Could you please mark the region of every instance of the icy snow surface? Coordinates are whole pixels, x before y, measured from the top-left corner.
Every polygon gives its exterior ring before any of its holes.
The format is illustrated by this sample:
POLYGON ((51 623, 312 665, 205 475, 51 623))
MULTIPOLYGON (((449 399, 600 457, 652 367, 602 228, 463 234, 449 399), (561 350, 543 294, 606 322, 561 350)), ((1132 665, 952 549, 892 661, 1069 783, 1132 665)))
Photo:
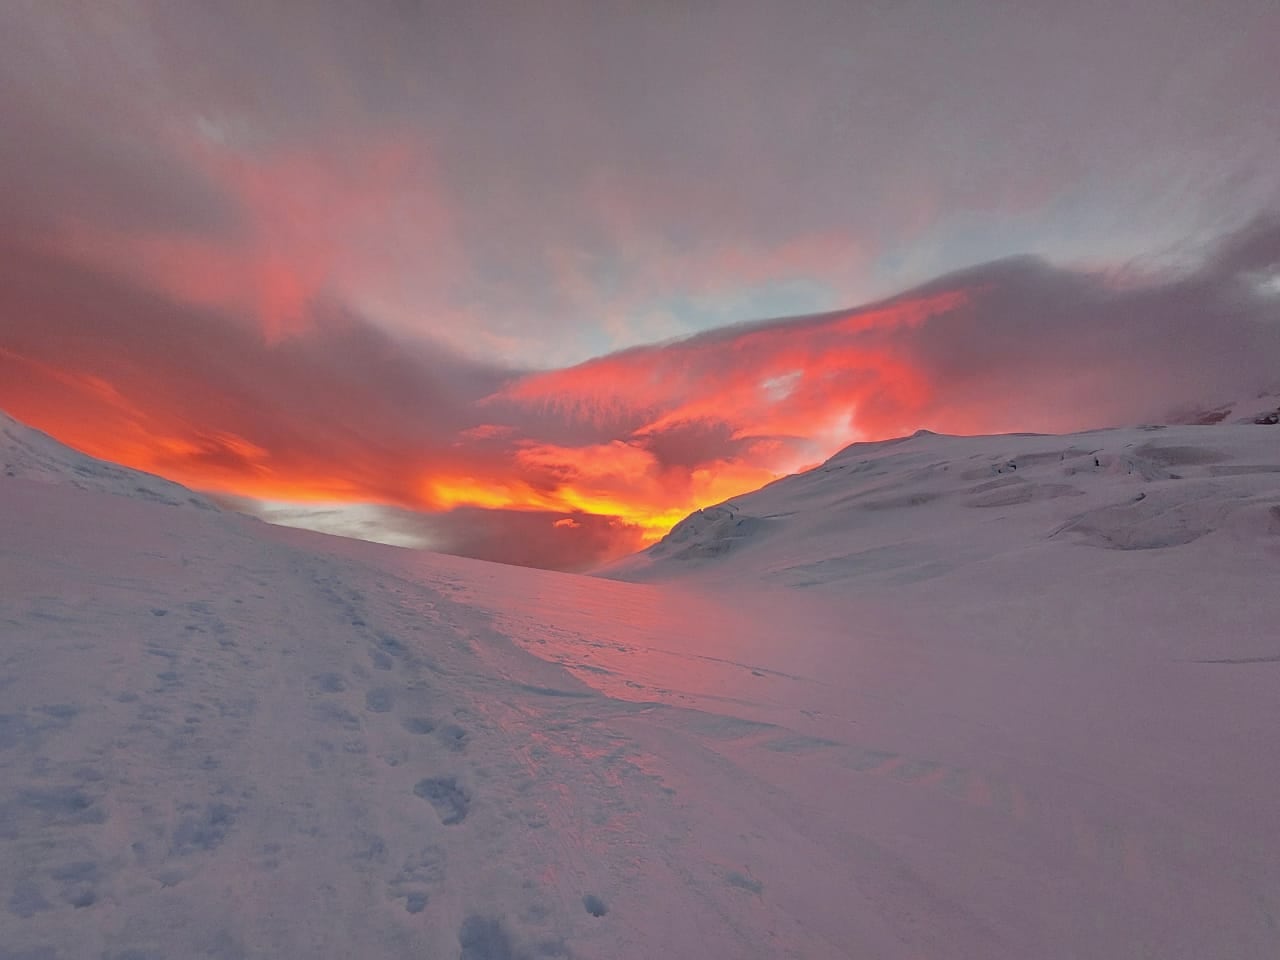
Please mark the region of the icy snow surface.
POLYGON ((53 442, 5 421, 6 463, 29 463, 0 480, 0 958, 663 958, 1276 958, 1280 934, 1280 427, 1232 423, 1048 437, 916 438, 851 448, 818 469, 689 519, 663 544, 611 572, 652 582, 633 583, 504 567, 276 528, 235 514, 153 502, 127 470, 89 484, 53 442))

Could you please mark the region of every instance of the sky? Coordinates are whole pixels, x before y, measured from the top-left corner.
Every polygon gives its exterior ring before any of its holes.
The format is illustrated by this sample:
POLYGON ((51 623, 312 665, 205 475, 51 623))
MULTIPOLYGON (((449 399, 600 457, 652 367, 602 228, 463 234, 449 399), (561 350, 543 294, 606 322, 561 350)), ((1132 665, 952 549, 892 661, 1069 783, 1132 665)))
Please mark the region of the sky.
POLYGON ((818 462, 848 443, 915 431, 1068 430, 1157 419, 1179 405, 1221 402, 1280 379, 1280 71, 1280 7, 1270 0, 1051 3, 1046 1, 671 3, 164 2, 15 0, 0 9, 0 408, 89 453, 161 474, 269 519, 390 542, 524 564, 581 570, 649 543, 689 512, 818 462))

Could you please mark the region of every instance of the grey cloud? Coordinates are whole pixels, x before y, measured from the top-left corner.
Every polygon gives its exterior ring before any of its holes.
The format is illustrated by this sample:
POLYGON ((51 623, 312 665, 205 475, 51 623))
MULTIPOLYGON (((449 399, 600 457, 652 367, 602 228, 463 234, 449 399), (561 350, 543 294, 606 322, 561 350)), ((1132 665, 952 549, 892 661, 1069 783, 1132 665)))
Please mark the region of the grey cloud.
POLYGON ((350 163, 350 145, 395 140, 432 159, 470 272, 448 288, 450 301, 415 304, 423 318, 458 305, 532 361, 573 352, 569 337, 598 346, 636 338, 624 321, 647 304, 675 295, 705 297, 791 274, 809 276, 839 293, 896 290, 942 271, 1025 250, 1057 258, 1133 255, 1222 228, 1280 199, 1280 95, 1268 40, 1280 27, 1280 14, 1269 0, 1167 0, 1145 4, 906 0, 896 3, 534 4, 189 2, 136 2, 82 11, 53 3, 10 8, 3 22, 5 199, 31 221, 41 204, 127 227, 143 216, 211 233, 235 230, 237 207, 173 149, 174 131, 193 130, 199 117, 228 125, 245 159, 285 149, 337 164, 350 163), (847 234, 863 259, 759 267, 767 276, 747 276, 717 259, 723 251, 756 250, 764 260, 793 240, 847 234), (585 257, 599 264, 566 278, 564 264, 585 257))
POLYGON ((0 152, 0 240, 10 241, 69 222, 132 230, 145 228, 196 232, 233 239, 239 222, 233 203, 176 149, 175 129, 190 119, 174 112, 182 109, 167 96, 168 76, 150 70, 140 21, 115 21, 105 7, 74 10, 71 6, 10 4, 0 7, 0 152))

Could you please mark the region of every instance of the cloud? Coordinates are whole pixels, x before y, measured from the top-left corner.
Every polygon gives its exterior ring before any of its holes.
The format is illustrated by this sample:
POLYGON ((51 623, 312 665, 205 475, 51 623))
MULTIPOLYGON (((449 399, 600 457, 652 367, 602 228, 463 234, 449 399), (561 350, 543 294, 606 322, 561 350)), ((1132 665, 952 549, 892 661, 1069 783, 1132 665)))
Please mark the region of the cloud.
POLYGON ((196 488, 253 500, 253 510, 271 519, 490 559, 578 570, 649 541, 689 512, 825 458, 850 441, 902 435, 924 426, 941 432, 1060 431, 1158 419, 1177 405, 1217 402, 1267 384, 1280 366, 1280 303, 1249 279, 1280 269, 1280 218, 1261 218, 1206 252, 1200 264, 1175 275, 1115 277, 1054 267, 1033 257, 1004 260, 950 275, 888 300, 842 312, 740 325, 604 356, 566 369, 528 372, 477 362, 441 345, 395 338, 335 301, 310 303, 304 325, 288 336, 272 336, 233 317, 139 287, 138 282, 37 251, 10 247, 0 258, 0 401, 10 412, 89 452, 169 476, 196 488))
POLYGON ((1056 268, 1034 257, 1007 259, 946 276, 899 297, 852 311, 721 329, 668 345, 627 351, 561 371, 533 375, 508 385, 505 394, 532 408, 553 411, 584 425, 604 423, 631 430, 636 441, 695 425, 735 439, 812 440, 839 434, 876 439, 924 427, 953 432, 1037 429, 1066 430, 1163 416, 1176 403, 1224 397, 1273 379, 1280 352, 1275 302, 1244 282, 1247 276, 1274 270, 1280 262, 1280 219, 1263 217, 1225 239, 1194 269, 1114 284, 1106 274, 1056 268))
POLYGON ((312 2, 304 11, 266 3, 123 0, 82 10, 62 4, 9 4, 0 10, 0 235, 126 275, 173 298, 233 313, 276 335, 292 330, 316 298, 334 297, 385 329, 514 366, 558 366, 661 338, 690 335, 737 318, 833 308, 908 287, 943 272, 1026 251, 1064 262, 1109 263, 1206 237, 1279 200, 1280 96, 1269 43, 1280 17, 1270 0, 1230 0, 1218 6, 1175 0, 1166 16, 1094 0, 1071 4, 958 0, 942 12, 929 0, 873 5, 817 1, 799 10, 772 3, 643 6, 312 2))
POLYGON ((1280 21, 1270 0, 1229 0, 1226 8, 1176 0, 1168 17, 1106 3, 931 2, 609 6, 311 2, 305 12, 277 3, 122 0, 80 8, 50 3, 0 4, 0 404, 81 448, 294 518, 301 502, 315 523, 469 553, 571 567, 655 536, 685 513, 821 459, 848 441, 916 430, 1064 429, 1160 416, 1165 406, 1232 393, 1275 370, 1276 221, 1259 220, 1212 249, 1205 241, 1280 203, 1280 99, 1269 41, 1280 21), (804 317, 725 326, 729 320, 799 313, 804 317), (855 310, 834 309, 911 288, 855 310))
POLYGON ((428 525, 438 549, 458 555, 507 563, 572 571, 587 570, 608 560, 634 552, 645 544, 642 530, 624 519, 583 513, 557 518, 552 514, 515 510, 490 510, 459 508, 431 518, 428 525))
POLYGON ((122 456, 127 462, 211 489, 282 499, 303 493, 311 499, 358 493, 389 502, 418 502, 418 467, 436 455, 479 468, 497 455, 478 450, 473 455, 451 446, 460 431, 477 424, 469 403, 501 385, 512 373, 460 357, 446 347, 395 339, 334 302, 308 305, 306 333, 274 340, 231 315, 177 301, 140 287, 132 280, 99 272, 47 254, 10 247, 0 259, 0 329, 5 400, 18 414, 45 421, 54 432, 94 454, 122 456))
POLYGON ((489 561, 577 572, 588 570, 606 561, 641 549, 646 543, 642 529, 618 518, 585 514, 558 516, 552 513, 467 507, 433 513, 373 504, 330 504, 303 506, 273 503, 225 495, 216 498, 224 505, 274 523, 413 549, 425 549, 489 561))

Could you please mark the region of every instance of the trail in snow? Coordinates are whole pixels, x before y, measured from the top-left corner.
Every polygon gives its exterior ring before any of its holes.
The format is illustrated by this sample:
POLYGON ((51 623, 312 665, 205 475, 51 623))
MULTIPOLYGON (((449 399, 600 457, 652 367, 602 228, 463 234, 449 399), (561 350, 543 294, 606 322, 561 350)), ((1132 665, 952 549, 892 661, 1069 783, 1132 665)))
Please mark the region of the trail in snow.
POLYGON ((235 516, 198 513, 17 482, 7 487, 0 555, 3 608, 0 876, 7 909, 0 927, 10 956, 206 956, 652 956, 655 951, 745 956, 838 955, 832 936, 798 929, 769 932, 786 915, 758 904, 742 837, 703 825, 697 785, 675 788, 632 730, 666 736, 654 708, 604 697, 556 670, 498 648, 487 617, 440 590, 275 540, 273 529, 235 516))
MULTIPOLYGON (((1175 547, 1122 551, 1046 534, 1062 522, 1064 502, 1080 515, 1132 497, 1131 484, 1154 499, 1184 497, 1170 478, 1134 479, 1119 452, 1078 497, 1013 497, 997 508, 948 507, 957 438, 920 438, 883 449, 902 463, 846 458, 846 469, 800 484, 828 514, 810 525, 800 501, 779 484, 757 496, 788 499, 798 534, 772 521, 772 547, 706 551, 679 582, 634 584, 496 566, 270 527, 241 517, 7 477, 0 488, 0 958, 309 957, 695 957, 886 958, 1273 957, 1280 937, 1280 747, 1273 623, 1280 622, 1269 514, 1276 471, 1225 473, 1215 527, 1175 547), (857 502, 850 472, 893 490, 852 514, 830 507, 832 475, 857 502), (824 563, 848 555, 851 521, 872 559, 824 563)), ((1226 431, 1203 469, 1269 465, 1275 452, 1226 431)), ((1047 455, 1019 469, 1020 483, 1057 484, 1047 455)), ((988 445, 1047 444, 1054 438, 985 438, 988 445)), ((1161 537, 1166 510, 1136 518, 1161 537)), ((130 492, 90 464, 107 490, 130 492)))

